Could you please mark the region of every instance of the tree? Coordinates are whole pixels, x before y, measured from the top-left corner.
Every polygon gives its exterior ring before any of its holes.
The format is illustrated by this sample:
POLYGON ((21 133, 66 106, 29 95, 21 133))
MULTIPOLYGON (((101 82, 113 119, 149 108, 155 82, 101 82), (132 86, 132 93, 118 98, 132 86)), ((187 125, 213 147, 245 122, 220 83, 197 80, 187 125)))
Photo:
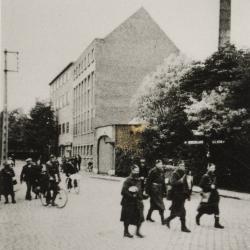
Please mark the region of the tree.
POLYGON ((145 157, 149 156, 157 158, 164 158, 183 157, 178 153, 181 152, 179 148, 184 146, 185 139, 190 136, 190 130, 187 121, 187 117, 184 111, 188 96, 180 90, 181 78, 192 68, 192 62, 190 61, 182 55, 173 55, 166 59, 163 65, 159 67, 155 73, 147 77, 143 83, 142 88, 145 91, 139 96, 138 107, 138 115, 147 122, 149 125, 143 133, 142 136, 142 141, 141 145, 144 151, 145 157))
POLYGON ((222 145, 210 145, 212 151, 211 160, 218 164, 218 171, 222 176, 230 170, 232 177, 224 178, 221 177, 221 181, 225 186, 238 189, 250 190, 249 180, 250 176, 250 170, 248 162, 250 161, 249 153, 250 149, 250 76, 250 52, 236 49, 234 45, 227 45, 216 52, 203 63, 193 68, 182 78, 181 91, 189 95, 189 102, 187 103, 185 111, 189 121, 198 131, 203 133, 206 140, 211 141, 213 139, 222 139, 226 142, 222 145))
POLYGON ((34 108, 31 109, 30 113, 30 117, 27 124, 26 129, 27 143, 29 148, 35 152, 43 157, 43 159, 47 158, 50 153, 56 153, 58 145, 58 128, 54 112, 50 105, 41 102, 37 102, 34 108))
POLYGON ((25 130, 28 120, 28 119, 27 115, 23 113, 21 109, 15 109, 9 113, 9 119, 8 144, 9 152, 23 152, 27 151, 27 145, 25 135, 25 130))
MULTIPOLYGON (((222 137, 226 139, 235 137, 235 128, 238 128, 237 136, 249 133, 250 115, 249 117, 250 105, 249 97, 250 95, 250 87, 249 83, 250 77, 250 53, 246 51, 238 50, 232 45, 225 46, 206 60, 203 65, 196 67, 189 71, 183 79, 182 88, 183 93, 188 93, 190 97, 189 102, 185 110, 190 121, 196 123, 198 131, 205 133, 209 137, 213 136, 222 137)), ((244 137, 248 140, 250 138, 244 137)))

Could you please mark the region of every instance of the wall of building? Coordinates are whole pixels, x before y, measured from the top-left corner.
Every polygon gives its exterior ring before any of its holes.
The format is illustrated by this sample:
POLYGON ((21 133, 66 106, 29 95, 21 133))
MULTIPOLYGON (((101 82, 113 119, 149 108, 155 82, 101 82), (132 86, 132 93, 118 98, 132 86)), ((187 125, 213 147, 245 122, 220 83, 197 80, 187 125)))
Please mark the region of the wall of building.
POLYGON ((59 146, 61 146, 61 151, 63 154, 63 149, 66 145, 69 150, 73 141, 73 104, 72 106, 73 98, 73 88, 72 67, 68 67, 67 70, 60 74, 58 76, 50 85, 50 99, 52 103, 53 109, 55 110, 58 121, 59 128, 60 132, 59 139, 59 146))
POLYGON ((96 126, 101 126, 111 124, 126 124, 134 117, 135 113, 134 107, 129 106, 132 99, 144 77, 156 69, 157 66, 163 63, 164 59, 173 53, 177 53, 180 51, 177 48, 143 8, 142 8, 123 23, 106 37, 105 37, 97 48, 96 59, 96 126))

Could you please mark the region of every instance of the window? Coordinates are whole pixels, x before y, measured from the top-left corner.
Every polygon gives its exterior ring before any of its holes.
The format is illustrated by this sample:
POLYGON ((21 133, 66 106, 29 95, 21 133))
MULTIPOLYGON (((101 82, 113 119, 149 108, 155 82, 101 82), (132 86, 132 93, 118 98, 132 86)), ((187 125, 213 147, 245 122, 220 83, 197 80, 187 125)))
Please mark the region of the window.
POLYGON ((69 133, 69 122, 67 122, 66 125, 66 133, 69 133))
POLYGON ((92 57, 91 55, 92 59, 92 62, 94 62, 94 49, 92 49, 92 57))
POLYGON ((90 60, 91 62, 90 57, 90 53, 88 53, 88 67, 90 64, 90 60))
POLYGON ((86 146, 84 146, 83 151, 84 156, 86 153, 86 146))
POLYGON ((85 56, 84 61, 84 69, 88 68, 87 67, 87 60, 85 56))
POLYGON ((66 133, 65 132, 65 123, 63 123, 62 126, 62 134, 66 133))
POLYGON ((93 145, 91 145, 90 148, 90 155, 93 155, 93 145))
POLYGON ((59 123, 58 128, 58 132, 60 136, 61 133, 61 125, 59 123))
POLYGON ((70 93, 66 92, 66 105, 70 104, 69 103, 69 101, 68 94, 70 93))
POLYGON ((89 155, 89 145, 87 145, 87 150, 86 154, 89 155))

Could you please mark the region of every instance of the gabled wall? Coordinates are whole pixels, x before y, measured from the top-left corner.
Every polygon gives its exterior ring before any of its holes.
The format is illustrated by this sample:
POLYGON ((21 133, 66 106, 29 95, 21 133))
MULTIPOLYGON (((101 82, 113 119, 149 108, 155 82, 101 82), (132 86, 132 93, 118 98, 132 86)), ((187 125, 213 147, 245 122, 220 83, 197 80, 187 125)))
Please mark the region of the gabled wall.
POLYGON ((135 110, 130 105, 131 98, 136 91, 144 77, 155 70, 157 66, 163 63, 164 59, 173 53, 179 53, 178 49, 142 7, 133 15, 102 40, 101 46, 97 49, 96 58, 96 83, 95 87, 96 93, 96 117, 95 126, 102 126, 112 124, 126 124, 135 115, 135 110))

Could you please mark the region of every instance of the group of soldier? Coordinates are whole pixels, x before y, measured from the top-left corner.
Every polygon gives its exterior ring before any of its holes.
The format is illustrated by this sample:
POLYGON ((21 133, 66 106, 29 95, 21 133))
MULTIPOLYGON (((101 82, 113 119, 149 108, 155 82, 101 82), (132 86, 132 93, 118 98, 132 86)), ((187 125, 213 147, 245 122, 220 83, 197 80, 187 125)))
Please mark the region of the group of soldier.
MULTIPOLYGON (((135 165, 131 166, 131 175, 124 181, 121 193, 122 197, 121 205, 122 207, 120 220, 124 223, 124 237, 133 238, 133 236, 129 231, 129 225, 136 225, 136 236, 140 238, 144 237, 140 231, 141 226, 144 221, 144 207, 143 200, 149 198, 150 198, 150 207, 146 216, 146 220, 153 223, 152 214, 156 209, 159 213, 162 225, 166 225, 170 229, 170 223, 174 218, 179 217, 181 224, 181 231, 187 233, 191 232, 186 225, 186 216, 185 201, 191 197, 193 182, 193 178, 191 172, 185 167, 185 163, 183 160, 177 167, 173 167, 169 178, 165 178, 165 169, 160 159, 149 172, 146 179, 140 177, 140 173, 143 168, 145 168, 144 161, 141 161, 141 166, 135 165), (170 214, 166 219, 164 216, 165 206, 164 201, 164 197, 171 201, 170 214)), ((199 227, 200 223, 200 220, 203 214, 213 214, 215 219, 214 227, 220 229, 224 228, 219 221, 219 195, 216 184, 215 169, 216 171, 215 165, 210 163, 207 168, 207 172, 202 177, 199 185, 201 188, 201 199, 198 209, 197 207, 196 223, 199 227)))
MULTIPOLYGON (((46 193, 47 195, 46 200, 47 204, 52 204, 50 205, 55 206, 55 200, 58 189, 58 185, 61 181, 60 170, 68 177, 73 174, 77 173, 80 169, 81 164, 80 159, 76 157, 70 158, 66 158, 62 159, 61 165, 54 155, 50 155, 49 159, 44 165, 38 160, 37 162, 33 162, 31 158, 26 159, 26 164, 22 168, 20 176, 20 183, 25 182, 27 187, 25 197, 26 200, 32 200, 32 191, 35 195, 35 198, 37 198, 39 193, 46 193)), ((4 163, 4 167, 1 171, 0 175, 1 179, 0 184, 0 194, 4 195, 5 199, 5 204, 9 203, 9 194, 11 197, 12 203, 16 203, 15 197, 14 186, 17 182, 15 178, 14 166, 13 161, 9 160, 4 163)), ((76 187, 78 183, 72 183, 70 177, 67 183, 69 191, 73 186, 76 187)))

